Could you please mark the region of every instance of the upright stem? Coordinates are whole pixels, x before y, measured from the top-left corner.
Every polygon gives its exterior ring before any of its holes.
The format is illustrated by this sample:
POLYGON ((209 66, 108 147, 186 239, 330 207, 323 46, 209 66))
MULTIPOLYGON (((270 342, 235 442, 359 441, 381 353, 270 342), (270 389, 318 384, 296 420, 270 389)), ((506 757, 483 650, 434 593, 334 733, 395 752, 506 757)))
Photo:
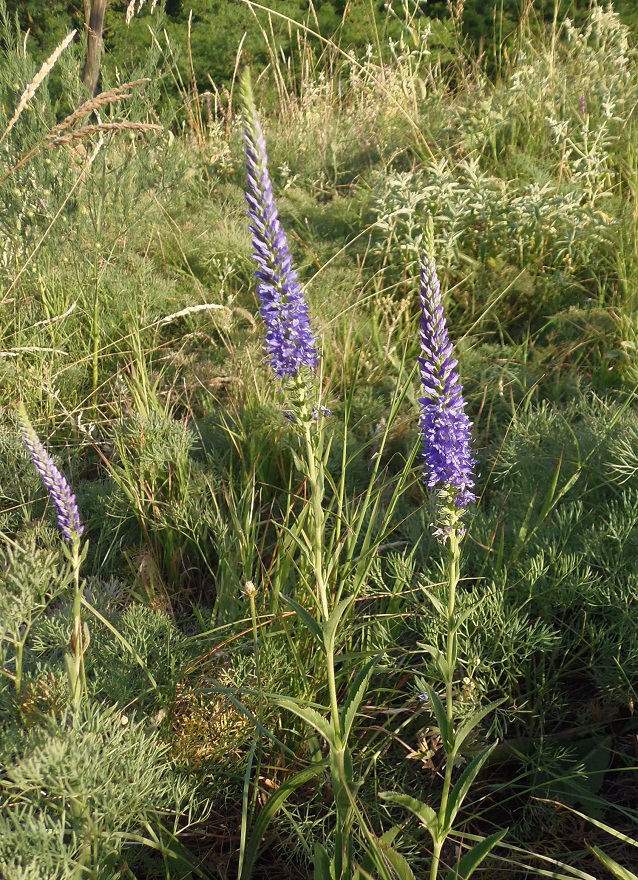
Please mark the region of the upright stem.
POLYGON ((96 265, 94 298, 91 322, 92 346, 92 393, 95 404, 98 387, 99 377, 99 357, 100 341, 99 318, 99 279, 96 265))
MULTIPOLYGON (((308 421, 304 427, 304 432, 308 473, 308 480, 311 496, 312 518, 312 532, 311 536, 313 568, 317 591, 317 601, 323 617, 327 621, 330 615, 323 561, 325 526, 325 518, 323 506, 323 489, 318 478, 318 473, 321 463, 317 454, 317 446, 313 439, 311 425, 308 421)), ((340 736, 339 710, 338 705, 334 659, 334 650, 326 644, 326 662, 333 730, 340 736)))
POLYGON ((330 614, 326 585, 323 568, 324 514, 322 503, 322 491, 318 484, 318 474, 316 450, 316 446, 313 440, 310 423, 305 426, 304 432, 306 447, 306 454, 308 469, 308 480, 310 485, 313 529, 312 542, 313 566, 317 589, 317 600, 326 621, 330 614))
POLYGON ((86 690, 86 682, 84 662, 84 655, 83 632, 81 613, 82 597, 82 589, 80 581, 80 540, 74 539, 72 547, 72 562, 74 585, 73 618, 73 627, 71 641, 71 647, 73 654, 74 680, 70 682, 72 703, 75 711, 79 709, 82 698, 86 690))
POLYGON ((254 588, 248 593, 250 606, 255 664, 255 670, 257 687, 259 692, 259 704, 260 708, 259 715, 259 720, 261 721, 262 690, 258 635, 257 624, 256 603, 255 598, 256 590, 254 588))
POLYGON ((447 660, 449 675, 446 684, 446 711, 448 722, 451 723, 453 718, 453 682, 454 668, 456 657, 455 599, 456 589, 459 580, 460 554, 458 535, 456 529, 452 529, 449 539, 449 550, 450 554, 449 567, 449 585, 447 615, 447 660))
POLYGON ((15 650, 15 665, 16 669, 15 676, 15 691, 17 696, 19 696, 21 689, 24 649, 29 629, 30 624, 25 626, 25 630, 21 639, 16 640, 14 644, 15 650))
MULTIPOLYGON (((454 527, 449 534, 449 563, 448 574, 449 580, 447 610, 446 661, 446 699, 445 704, 448 729, 453 731, 453 685, 457 654, 457 635, 455 617, 455 597, 460 574, 460 551, 458 531, 454 527)), ((439 810, 439 827, 443 829, 449 797, 452 787, 453 755, 447 752, 443 788, 439 810)), ((442 848, 446 837, 442 835, 434 841, 430 880, 437 880, 442 848)))

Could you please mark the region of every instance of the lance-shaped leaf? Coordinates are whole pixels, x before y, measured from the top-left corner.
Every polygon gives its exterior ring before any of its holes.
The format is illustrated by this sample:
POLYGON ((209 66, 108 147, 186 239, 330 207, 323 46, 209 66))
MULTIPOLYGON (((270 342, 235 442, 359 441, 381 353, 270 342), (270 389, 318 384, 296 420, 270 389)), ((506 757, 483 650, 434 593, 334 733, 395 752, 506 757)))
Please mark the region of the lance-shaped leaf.
POLYGON ((334 649, 336 634, 339 624, 345 613, 353 601, 354 596, 349 596, 338 603, 333 609, 329 617, 323 627, 323 636, 325 648, 328 653, 334 649))
POLYGON ((448 720, 445 707, 435 690, 427 683, 419 679, 416 684, 427 696, 435 716, 442 739, 445 751, 448 755, 452 753, 454 746, 454 732, 453 727, 448 720))
POLYGON ((476 712, 462 724, 456 733, 454 741, 454 748, 453 752, 454 756, 459 752, 462 745, 469 735, 480 723, 484 718, 505 701, 504 697, 487 705, 476 712))
POLYGON ((322 761, 302 770, 286 782, 274 793, 270 795, 266 804, 260 812, 256 821, 249 841, 246 847, 240 876, 238 880, 249 880, 259 853, 262 839, 271 821, 285 802, 299 787, 320 774, 327 763, 322 761))
POLYGON ((371 676, 380 656, 377 655, 367 662, 359 672, 352 683, 345 701, 342 713, 342 735, 344 743, 347 742, 356 714, 367 690, 371 676))
POLYGON ((282 595, 282 600, 293 609, 303 622, 322 650, 324 650, 324 634, 320 625, 308 610, 290 596, 282 595))
POLYGON ((446 835, 452 827, 453 823, 472 784, 486 761, 497 745, 493 744, 485 749, 469 763, 455 784, 450 795, 445 813, 444 824, 446 835))
POLYGON ((279 706, 292 712, 311 726, 321 735, 332 748, 336 748, 338 744, 335 741, 334 731, 329 722, 313 708, 308 706, 301 706, 292 699, 284 698, 278 698, 276 702, 279 706))
POLYGON ((509 829, 504 829, 484 839, 477 844, 461 858, 455 868, 447 874, 445 880, 468 880, 483 861, 506 834, 509 829))
POLYGON ((587 848, 607 869, 616 880, 638 880, 638 875, 623 867, 613 859, 602 851, 599 847, 586 844, 587 848))
POLYGON ((439 820, 436 813, 430 806, 407 795, 391 792, 383 792, 379 794, 384 800, 397 804, 407 809, 415 815, 428 830, 434 843, 440 839, 440 829, 439 820))

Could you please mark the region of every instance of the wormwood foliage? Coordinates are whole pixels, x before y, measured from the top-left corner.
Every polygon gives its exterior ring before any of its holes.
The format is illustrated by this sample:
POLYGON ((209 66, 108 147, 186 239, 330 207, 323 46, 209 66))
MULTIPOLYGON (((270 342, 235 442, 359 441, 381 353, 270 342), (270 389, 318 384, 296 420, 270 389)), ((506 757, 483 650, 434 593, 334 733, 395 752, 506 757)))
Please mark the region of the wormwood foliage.
MULTIPOLYGON (((527 18, 482 63, 464 42, 460 3, 444 25, 425 18, 420 5, 406 0, 375 16, 368 48, 352 49, 335 4, 304 25, 244 4, 234 10, 250 27, 233 79, 205 78, 198 66, 205 37, 194 14, 190 47, 156 29, 148 49, 117 68, 105 58, 103 93, 81 104, 82 45, 72 41, 56 53, 40 83, 32 43, 0 9, 0 196, 0 875, 12 878, 280 876, 348 880, 631 876, 635 871, 638 498, 636 168, 636 50, 633 35, 614 11, 597 4, 576 20, 527 18), (25 448, 16 414, 22 403, 30 421, 25 448), (253 61, 253 90, 237 79, 253 61)), ((167 14, 187 32, 186 16, 167 5, 167 14)), ((367 4, 351 4, 354 26, 367 4)))
POLYGON ((159 741, 157 732, 119 712, 92 706, 71 728, 50 716, 42 726, 2 738, 3 772, 3 807, 0 817, 0 866, 4 876, 13 878, 35 876, 66 877, 89 867, 94 876, 113 876, 127 840, 143 842, 144 831, 162 812, 180 808, 188 794, 186 788, 172 771, 167 746, 159 741))

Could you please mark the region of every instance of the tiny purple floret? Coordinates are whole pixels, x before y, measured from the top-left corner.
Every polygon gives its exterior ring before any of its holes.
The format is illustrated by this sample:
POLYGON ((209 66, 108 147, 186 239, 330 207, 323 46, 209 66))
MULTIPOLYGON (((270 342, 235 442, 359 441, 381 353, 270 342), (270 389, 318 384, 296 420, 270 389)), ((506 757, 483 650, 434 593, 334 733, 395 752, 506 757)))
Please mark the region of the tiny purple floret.
POLYGON ((316 369, 318 358, 315 342, 311 331, 308 306, 294 269, 285 233, 280 222, 274 199, 272 184, 269 174, 265 139, 251 99, 246 100, 245 146, 247 174, 247 188, 246 195, 254 251, 253 256, 258 267, 255 275, 258 280, 257 293, 260 303, 260 311, 266 326, 265 346, 273 369, 279 378, 288 379, 297 375, 303 366, 316 369))
POLYGON ((58 525, 66 541, 72 544, 78 541, 85 527, 81 524, 76 499, 67 480, 57 467, 39 439, 24 410, 20 409, 20 424, 22 437, 34 465, 41 477, 44 484, 55 507, 58 525))
POLYGON ((461 512, 475 499, 473 470, 474 460, 471 450, 471 423, 465 411, 462 386, 456 369, 458 362, 453 355, 453 349, 448 334, 435 262, 432 258, 424 258, 421 264, 421 279, 420 296, 422 313, 420 335, 423 356, 419 358, 424 396, 420 400, 422 408, 420 423, 423 441, 423 451, 426 467, 426 483, 429 488, 436 488, 450 493, 455 507, 461 512))

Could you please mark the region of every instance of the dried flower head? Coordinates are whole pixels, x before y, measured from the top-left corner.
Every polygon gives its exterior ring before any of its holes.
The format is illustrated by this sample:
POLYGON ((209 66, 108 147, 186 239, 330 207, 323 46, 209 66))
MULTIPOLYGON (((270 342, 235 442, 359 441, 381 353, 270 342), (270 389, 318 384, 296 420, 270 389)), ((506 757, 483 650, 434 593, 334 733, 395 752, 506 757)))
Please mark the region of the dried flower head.
POLYGON ((258 590, 253 581, 248 579, 245 583, 242 589, 242 593, 249 598, 253 598, 257 596, 258 590))
POLYGON ((427 486, 438 492, 437 514, 438 518, 437 536, 444 539, 451 529, 456 527, 468 504, 475 500, 473 471, 474 459, 471 450, 471 423, 467 415, 452 345, 449 339, 442 302, 440 285, 434 260, 429 257, 422 259, 420 297, 422 310, 420 336, 422 351, 420 361, 423 390, 421 422, 427 486))
POLYGON ((78 541, 84 531, 84 527, 80 522, 79 513, 76 500, 69 484, 52 459, 39 439, 28 417, 25 409, 22 405, 19 410, 19 418, 22 437, 33 463, 41 477, 43 482, 56 509, 57 521, 65 539, 72 544, 78 541))
POLYGON ((272 184, 269 174, 266 144, 257 115, 248 71, 242 79, 242 98, 245 122, 245 144, 247 175, 247 188, 246 195, 255 260, 258 268, 255 274, 258 280, 257 293, 260 303, 260 311, 266 325, 265 346, 273 369, 280 379, 292 379, 305 367, 313 370, 317 367, 318 356, 310 325, 308 306, 294 269, 285 233, 281 225, 274 200, 272 184))

